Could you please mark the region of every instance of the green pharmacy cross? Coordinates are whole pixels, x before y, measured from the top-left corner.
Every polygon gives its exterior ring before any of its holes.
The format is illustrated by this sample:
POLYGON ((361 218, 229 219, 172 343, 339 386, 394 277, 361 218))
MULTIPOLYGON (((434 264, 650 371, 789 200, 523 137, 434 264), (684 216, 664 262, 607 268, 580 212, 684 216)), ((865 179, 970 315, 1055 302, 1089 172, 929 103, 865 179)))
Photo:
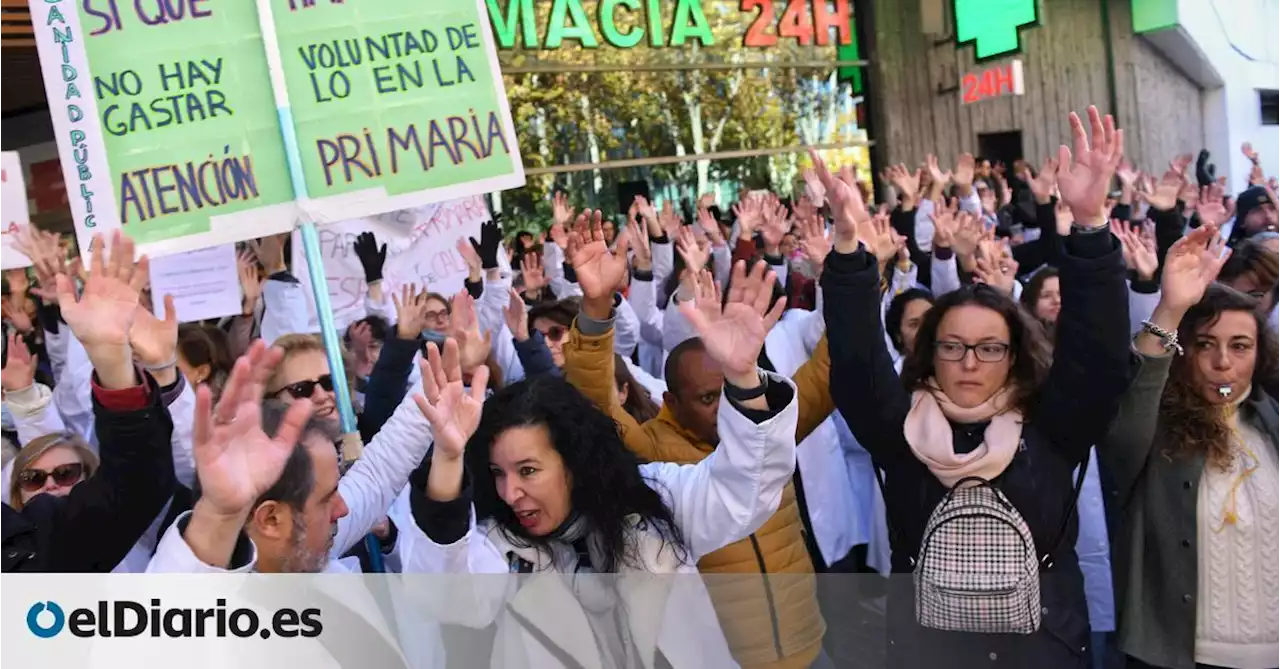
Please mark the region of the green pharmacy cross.
POLYGON ((1019 31, 1024 27, 1036 24, 1038 20, 1038 0, 953 0, 957 45, 973 43, 976 62, 1020 51, 1019 31))

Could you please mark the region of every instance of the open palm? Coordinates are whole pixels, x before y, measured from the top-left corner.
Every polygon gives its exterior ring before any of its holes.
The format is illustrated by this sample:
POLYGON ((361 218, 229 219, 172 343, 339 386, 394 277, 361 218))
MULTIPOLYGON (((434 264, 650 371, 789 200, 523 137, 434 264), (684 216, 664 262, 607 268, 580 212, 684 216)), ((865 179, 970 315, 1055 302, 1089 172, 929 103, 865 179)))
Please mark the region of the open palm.
POLYGON ((831 204, 837 241, 848 243, 858 239, 858 225, 870 219, 870 215, 866 208, 860 192, 856 186, 851 171, 843 170, 838 178, 828 171, 825 163, 816 150, 810 149, 809 153, 819 177, 826 191, 826 195, 831 204))
POLYGON ((785 299, 780 299, 771 309, 772 289, 776 278, 764 262, 758 262, 749 275, 746 271, 744 261, 738 261, 733 270, 728 299, 721 308, 720 292, 709 273, 704 270, 697 277, 697 290, 694 302, 680 302, 679 309, 699 334, 710 356, 722 365, 726 375, 745 375, 754 370, 767 333, 780 317, 785 306, 785 299))
POLYGON ((469 391, 463 383, 457 344, 452 340, 446 340, 443 357, 435 344, 428 344, 426 359, 420 362, 423 392, 414 396, 414 401, 432 426, 434 445, 444 455, 454 458, 462 457, 467 442, 477 429, 482 413, 488 379, 488 368, 483 366, 475 370, 469 391))
POLYGON ((630 243, 627 235, 619 235, 615 251, 611 251, 605 243, 601 226, 601 212, 597 209, 589 222, 585 214, 579 215, 574 234, 576 242, 571 238, 570 260, 585 298, 600 298, 610 295, 621 283, 627 272, 627 251, 630 243))
POLYGON ((1206 247, 1219 234, 1217 226, 1207 225, 1196 229, 1175 243, 1167 252, 1161 279, 1161 299, 1169 305, 1181 309, 1187 309, 1199 302, 1209 285, 1214 281, 1230 253, 1229 248, 1223 253, 1218 245, 1218 253, 1205 253, 1206 247))
POLYGON ((123 346, 128 344, 130 331, 137 311, 141 283, 147 272, 147 261, 145 257, 134 267, 134 241, 116 231, 109 259, 104 258, 103 237, 95 236, 89 274, 80 298, 76 299, 74 285, 68 276, 61 274, 57 275, 57 285, 62 316, 76 338, 88 349, 97 346, 123 346))
POLYGON ((142 305, 137 306, 133 322, 129 332, 129 341, 135 355, 144 365, 155 366, 168 364, 174 361, 177 349, 178 323, 173 297, 169 295, 164 295, 164 319, 157 318, 152 312, 142 305))
POLYGON ((291 452, 302 437, 302 430, 314 409, 308 399, 295 400, 290 406, 275 436, 266 435, 261 425, 261 405, 266 382, 284 355, 280 349, 269 349, 258 339, 235 364, 216 408, 213 407, 212 392, 206 385, 197 390, 193 440, 193 451, 203 499, 220 513, 230 515, 247 513, 255 501, 277 481, 291 452))
POLYGON ((1077 222, 1082 225, 1099 227, 1107 223, 1104 208, 1111 181, 1123 156, 1124 150, 1123 130, 1116 129, 1113 117, 1108 114, 1103 121, 1095 107, 1091 106, 1088 112, 1092 136, 1092 145, 1078 116, 1072 111, 1070 119, 1074 142, 1074 163, 1072 151, 1064 145, 1060 146, 1058 158, 1058 186, 1062 199, 1070 207, 1077 222))

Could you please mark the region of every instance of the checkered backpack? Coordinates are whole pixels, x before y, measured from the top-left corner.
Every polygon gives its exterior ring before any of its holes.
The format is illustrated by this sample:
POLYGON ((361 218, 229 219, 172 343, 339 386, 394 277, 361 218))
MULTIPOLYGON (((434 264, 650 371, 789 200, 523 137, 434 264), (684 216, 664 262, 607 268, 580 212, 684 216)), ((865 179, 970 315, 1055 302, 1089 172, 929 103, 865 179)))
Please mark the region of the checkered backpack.
POLYGON ((917 621, 924 627, 955 632, 1031 634, 1038 630, 1041 618, 1040 571, 1052 567, 1051 556, 1061 541, 1073 512, 1088 461, 1079 468, 1075 490, 1058 538, 1049 552, 1038 555, 1032 534, 1020 513, 998 488, 987 480, 977 477, 962 479, 939 503, 926 524, 914 572, 917 621))

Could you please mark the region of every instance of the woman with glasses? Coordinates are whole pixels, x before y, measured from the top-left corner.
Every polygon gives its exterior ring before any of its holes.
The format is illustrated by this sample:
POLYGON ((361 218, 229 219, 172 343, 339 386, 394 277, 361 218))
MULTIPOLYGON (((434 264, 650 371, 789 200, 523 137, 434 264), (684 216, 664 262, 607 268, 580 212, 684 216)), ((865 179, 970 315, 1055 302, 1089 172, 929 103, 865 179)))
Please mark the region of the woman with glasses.
MULTIPOLYGON (((891 260, 893 244, 871 219, 851 186, 828 175, 824 180, 836 215, 835 243, 822 279, 831 356, 831 393, 853 434, 883 472, 893 571, 887 612, 889 667, 1081 667, 1087 662, 1090 630, 1082 576, 1074 553, 1077 468, 1105 433, 1130 379, 1127 295, 1120 247, 1106 229, 1104 199, 1122 151, 1122 134, 1091 109, 1092 149, 1079 119, 1072 113, 1076 162, 1064 146, 1057 176, 1062 197, 1076 217, 1070 233, 1050 240, 1057 246, 1062 299, 1056 346, 1051 356, 1042 328, 1006 294, 986 285, 969 286, 940 297, 925 317, 899 379, 886 346, 881 318, 878 259, 869 248, 891 260), (1001 559, 1008 535, 990 524, 970 535, 955 535, 940 556, 925 529, 944 500, 976 483, 999 493, 1003 513, 1020 515, 1022 544, 1017 553, 1032 559, 1019 565, 1039 593, 1038 603, 1028 596, 1023 610, 1034 624, 1004 626, 994 606, 970 621, 957 621, 916 601, 918 580, 940 588, 936 571, 917 570, 917 562, 980 581, 983 567, 1001 559)), ((967 590, 963 579, 958 587, 979 602, 993 602, 1000 592, 967 590)))
POLYGON ((99 466, 99 460, 82 438, 76 435, 50 434, 31 441, 22 448, 14 459, 7 503, 20 512, 30 499, 41 493, 61 497, 66 496, 75 485, 93 476, 99 466))

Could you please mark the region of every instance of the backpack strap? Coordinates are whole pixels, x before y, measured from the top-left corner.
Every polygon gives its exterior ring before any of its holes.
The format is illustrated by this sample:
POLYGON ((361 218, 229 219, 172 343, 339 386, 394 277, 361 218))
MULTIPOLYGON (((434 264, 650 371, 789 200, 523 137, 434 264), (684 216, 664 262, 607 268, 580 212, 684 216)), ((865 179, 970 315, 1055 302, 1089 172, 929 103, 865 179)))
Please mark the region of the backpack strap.
POLYGON ((1090 458, 1087 453, 1079 468, 1072 495, 1068 505, 1063 514, 1063 520, 1056 538, 1052 544, 1052 548, 1041 556, 1041 566, 1045 569, 1051 569, 1054 565, 1052 557, 1059 549, 1066 535, 1067 530, 1072 517, 1076 515, 1078 499, 1082 489, 1088 468, 1090 458))

